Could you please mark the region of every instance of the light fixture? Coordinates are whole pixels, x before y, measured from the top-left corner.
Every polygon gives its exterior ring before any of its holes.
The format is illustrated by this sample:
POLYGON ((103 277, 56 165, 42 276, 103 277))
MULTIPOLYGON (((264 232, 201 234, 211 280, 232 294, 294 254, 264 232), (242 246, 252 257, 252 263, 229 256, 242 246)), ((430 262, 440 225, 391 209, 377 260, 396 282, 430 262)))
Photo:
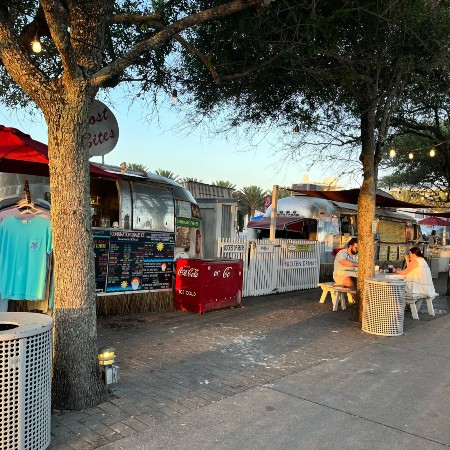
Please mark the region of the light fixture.
POLYGON ((293 131, 295 132, 293 133, 298 133, 300 132, 300 128, 298 124, 296 125, 295 126, 293 131))
POLYGON ((178 99, 177 95, 177 91, 178 90, 174 89, 172 91, 172 103, 175 104, 177 103, 178 99))
POLYGON ((98 354, 98 359, 99 365, 104 366, 113 364, 116 356, 115 355, 115 348, 111 346, 104 346, 99 349, 98 354))
POLYGON ((430 151, 430 156, 433 157, 436 155, 435 146, 433 145, 430 151))
POLYGON ((42 46, 40 41, 38 35, 36 35, 31 43, 32 48, 33 52, 38 53, 40 53, 42 50, 42 46))
POLYGON ((413 152, 409 152, 409 155, 408 156, 411 161, 414 157, 413 152))
POLYGON ((119 379, 119 367, 114 364, 115 356, 115 348, 111 346, 102 346, 98 351, 98 362, 100 367, 100 371, 103 379, 106 385, 117 382, 119 379))
POLYGON ((395 146, 390 146, 389 149, 389 156, 390 158, 394 158, 396 155, 396 153, 395 146))

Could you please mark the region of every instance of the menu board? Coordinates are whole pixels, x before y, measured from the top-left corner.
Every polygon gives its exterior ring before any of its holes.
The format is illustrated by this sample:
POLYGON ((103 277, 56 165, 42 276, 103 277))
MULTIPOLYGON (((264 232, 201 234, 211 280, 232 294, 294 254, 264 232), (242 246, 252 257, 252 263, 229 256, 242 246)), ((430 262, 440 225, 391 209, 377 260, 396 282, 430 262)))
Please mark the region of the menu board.
POLYGON ((389 261, 397 261, 398 259, 398 246, 389 246, 389 261))
POLYGON ((152 232, 117 230, 94 230, 95 274, 97 292, 119 292, 170 288, 172 283, 172 271, 175 241, 175 234, 167 232, 152 232))

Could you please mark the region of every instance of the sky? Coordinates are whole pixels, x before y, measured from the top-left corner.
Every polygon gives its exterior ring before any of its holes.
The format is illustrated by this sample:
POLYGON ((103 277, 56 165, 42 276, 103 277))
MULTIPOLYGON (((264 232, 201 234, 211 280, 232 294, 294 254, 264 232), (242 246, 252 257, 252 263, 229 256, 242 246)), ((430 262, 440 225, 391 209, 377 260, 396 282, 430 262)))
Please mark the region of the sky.
MULTIPOLYGON (((324 173, 319 169, 311 171, 304 165, 285 165, 280 169, 272 142, 278 138, 274 135, 262 137, 256 149, 249 150, 248 141, 244 138, 225 138, 225 136, 208 137, 205 131, 196 130, 189 134, 181 129, 180 122, 182 118, 178 111, 184 107, 179 104, 162 106, 158 117, 148 123, 143 118, 143 106, 139 103, 131 107, 126 103, 117 99, 110 102, 100 99, 113 111, 119 126, 119 139, 115 148, 103 158, 106 164, 118 165, 123 162, 142 164, 151 171, 162 169, 168 170, 181 177, 191 177, 209 183, 220 180, 230 181, 239 189, 245 186, 255 185, 270 191, 274 185, 289 187, 293 183, 302 181, 304 175, 309 174, 310 180, 319 181, 332 175, 324 173)), ((39 141, 47 143, 47 127, 41 114, 31 118, 18 112, 10 112, 0 105, 0 124, 19 129, 39 141)), ((93 157, 90 161, 101 162, 102 157, 93 157)))

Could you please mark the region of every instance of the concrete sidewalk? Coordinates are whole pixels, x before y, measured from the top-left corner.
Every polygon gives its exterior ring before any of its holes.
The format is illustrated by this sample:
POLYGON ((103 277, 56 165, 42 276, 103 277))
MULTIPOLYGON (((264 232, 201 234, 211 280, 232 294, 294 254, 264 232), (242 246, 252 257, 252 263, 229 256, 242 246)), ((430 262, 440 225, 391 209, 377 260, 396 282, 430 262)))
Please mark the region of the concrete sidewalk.
MULTIPOLYGON (((410 312, 405 313, 404 336, 391 338, 373 336, 362 332, 359 324, 351 321, 352 310, 331 312, 331 303, 319 304, 320 291, 316 289, 243 300, 245 308, 221 310, 202 315, 175 311, 100 320, 99 325, 100 343, 116 346, 121 373, 121 380, 113 386, 113 397, 106 403, 82 412, 56 412, 52 417, 52 449, 88 449, 101 447, 107 449, 157 448, 161 449, 284 448, 442 448, 450 445, 450 435, 447 424, 450 399, 450 329, 449 298, 441 296, 435 301, 436 318, 429 317, 423 305, 419 321, 413 321, 410 312)), ((445 292, 445 277, 435 281, 438 292, 445 292)))

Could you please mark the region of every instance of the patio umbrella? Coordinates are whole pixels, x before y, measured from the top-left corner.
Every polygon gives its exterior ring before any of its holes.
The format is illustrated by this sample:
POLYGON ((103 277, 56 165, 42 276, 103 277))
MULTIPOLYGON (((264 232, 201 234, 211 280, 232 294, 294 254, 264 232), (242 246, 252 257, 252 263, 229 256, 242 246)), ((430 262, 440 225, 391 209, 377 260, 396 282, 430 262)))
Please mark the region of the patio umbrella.
MULTIPOLYGON (((28 135, 17 129, 0 125, 0 172, 27 174, 32 175, 49 176, 48 161, 48 149, 47 145, 33 139, 28 135)), ((90 170, 91 176, 97 177, 120 178, 116 175, 108 172, 90 163, 90 170)))
POLYGON ((427 217, 429 218, 422 219, 417 222, 421 225, 430 226, 450 226, 450 222, 445 220, 438 217, 427 217))

